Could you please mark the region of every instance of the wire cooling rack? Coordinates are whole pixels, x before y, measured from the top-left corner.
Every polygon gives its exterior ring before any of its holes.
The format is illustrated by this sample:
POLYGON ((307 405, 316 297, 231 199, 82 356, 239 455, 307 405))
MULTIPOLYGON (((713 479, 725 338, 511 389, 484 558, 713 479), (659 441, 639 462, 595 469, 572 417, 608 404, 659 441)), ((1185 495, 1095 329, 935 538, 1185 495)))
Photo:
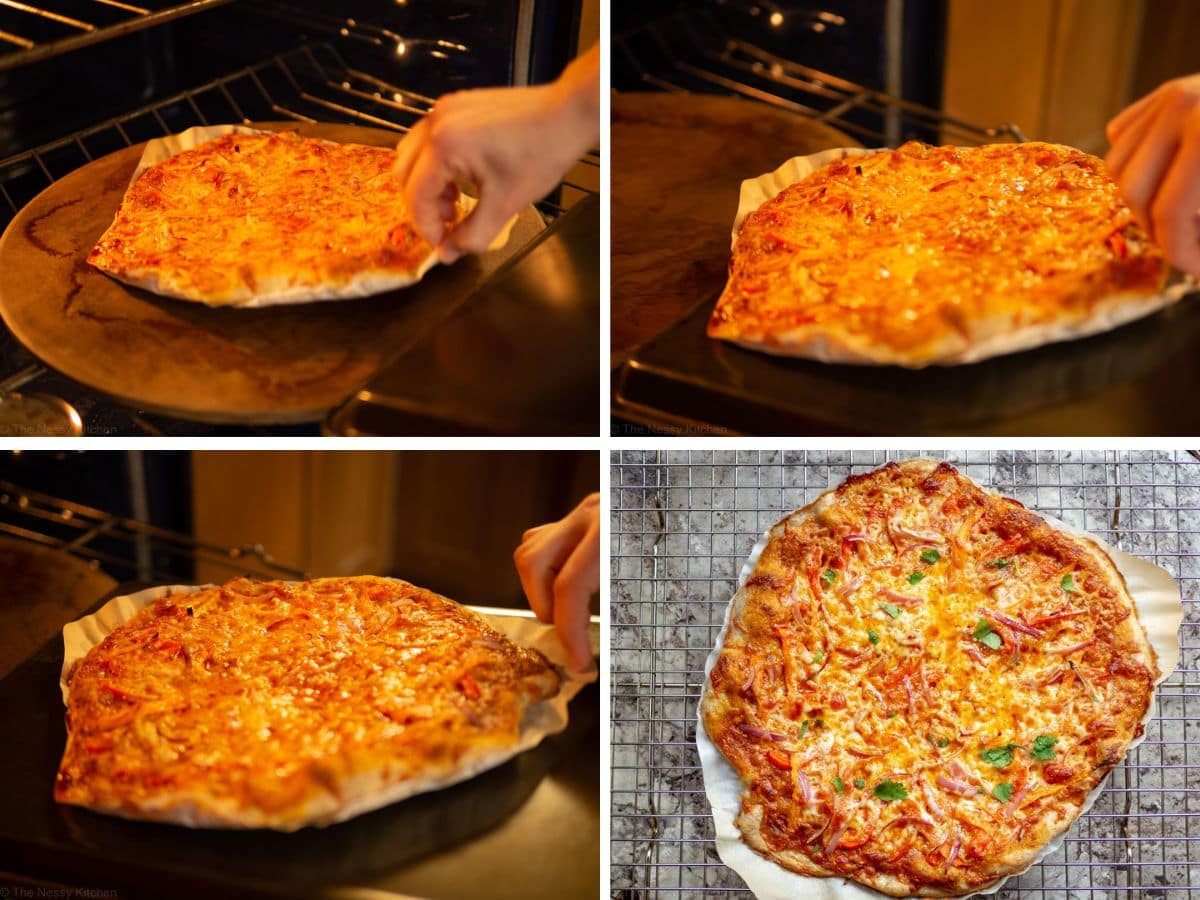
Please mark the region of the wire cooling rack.
POLYGON ((1006 885, 999 898, 1124 898, 1182 900, 1200 897, 1200 462, 1188 452, 993 451, 956 453, 685 451, 616 451, 612 458, 612 552, 611 893, 614 900, 749 895, 742 880, 719 861, 695 746, 696 710, 705 662, 718 634, 741 565, 758 536, 786 512, 810 502, 850 474, 870 470, 891 459, 919 455, 947 459, 977 481, 1168 569, 1182 584, 1185 611, 1179 668, 1157 690, 1156 713, 1144 741, 1113 774, 1095 806, 1072 826, 1063 848, 1006 885))

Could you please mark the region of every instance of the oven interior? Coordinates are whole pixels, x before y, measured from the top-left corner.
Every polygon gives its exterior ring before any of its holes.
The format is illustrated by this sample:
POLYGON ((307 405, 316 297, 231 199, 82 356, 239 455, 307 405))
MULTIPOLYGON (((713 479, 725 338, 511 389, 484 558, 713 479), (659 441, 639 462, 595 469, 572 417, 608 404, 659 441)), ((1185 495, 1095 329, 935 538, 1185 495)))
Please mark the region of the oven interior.
MULTIPOLYGON (((534 83, 552 79, 579 50, 581 25, 592 5, 578 2, 485 2, 462 0, 437 4, 404 0, 392 3, 258 0, 137 0, 51 0, 0 6, 0 230, 37 194, 73 170, 116 150, 197 125, 255 121, 340 122, 394 131, 399 138, 445 92, 475 87, 534 83)), ((0 336, 0 397, 19 390, 65 398, 78 410, 85 434, 316 434, 318 425, 233 427, 180 421, 117 404, 43 366, 5 329, 0 336)), ((599 154, 589 153, 536 208, 548 224, 599 189, 599 154)))

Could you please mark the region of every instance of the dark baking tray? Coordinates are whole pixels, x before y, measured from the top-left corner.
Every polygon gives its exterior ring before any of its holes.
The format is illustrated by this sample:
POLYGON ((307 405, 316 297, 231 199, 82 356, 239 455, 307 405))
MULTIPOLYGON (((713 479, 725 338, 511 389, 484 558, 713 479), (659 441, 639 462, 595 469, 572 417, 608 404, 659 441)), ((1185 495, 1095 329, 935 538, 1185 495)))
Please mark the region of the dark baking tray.
POLYGON ((1103 334, 957 367, 933 367, 917 371, 899 368, 834 365, 767 355, 708 338, 704 330, 716 296, 698 305, 679 322, 642 346, 613 373, 613 435, 626 436, 650 432, 687 433, 921 435, 1103 435, 1107 436, 1196 435, 1200 427, 1200 302, 1194 293, 1169 309, 1103 334))
MULTIPOLYGON (((57 896, 114 896, 140 896, 193 898, 260 897, 264 898, 351 897, 370 889, 373 897, 522 898, 548 891, 557 898, 599 896, 599 692, 594 683, 572 700, 569 728, 503 765, 456 786, 418 796, 341 824, 291 833, 203 830, 129 821, 54 803, 52 784, 65 741, 64 711, 58 682, 62 661, 62 636, 54 638, 0 682, 0 722, 6 739, 0 774, 0 884, 11 898, 22 896, 6 885, 62 886, 75 892, 57 896)), ((126 584, 113 595, 146 587, 126 584)))
POLYGON ((327 417, 325 432, 336 435, 596 435, 600 416, 600 371, 599 324, 601 311, 599 278, 600 200, 594 194, 578 202, 539 237, 505 263, 441 325, 392 362, 327 417))

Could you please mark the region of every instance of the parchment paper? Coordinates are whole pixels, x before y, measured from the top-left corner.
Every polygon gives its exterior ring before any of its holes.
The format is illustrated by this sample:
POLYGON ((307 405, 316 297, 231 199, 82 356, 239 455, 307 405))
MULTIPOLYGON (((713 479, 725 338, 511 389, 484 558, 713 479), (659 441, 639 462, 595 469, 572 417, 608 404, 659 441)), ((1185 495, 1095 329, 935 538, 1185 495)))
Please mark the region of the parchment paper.
MULTIPOLYGON (((697 711, 697 741, 706 793, 713 812, 717 852, 723 862, 737 873, 760 900, 878 900, 889 896, 846 879, 801 876, 759 855, 744 843, 734 821, 740 810, 741 782, 735 771, 706 733, 701 710, 710 685, 709 677, 726 639, 733 602, 731 597, 716 644, 705 663, 705 678, 697 711)), ((1089 533, 1033 510, 1046 521, 1068 533, 1094 541, 1108 554, 1124 578, 1157 659, 1161 673, 1156 686, 1171 675, 1179 659, 1178 633, 1184 613, 1178 584, 1167 571, 1109 545, 1089 533)), ((738 576, 739 591, 754 570, 772 529, 767 529, 755 544, 738 576)), ((1043 847, 1030 865, 1008 877, 1018 875, 1062 847, 1070 828, 1043 847)), ((1107 777, 1086 797, 1080 817, 1092 807, 1105 788, 1107 777)), ((993 895, 1007 882, 1007 878, 971 896, 993 895)), ((1142 723, 1145 727, 1153 718, 1155 707, 1153 696, 1142 723)), ((1145 733, 1129 744, 1129 752, 1144 740, 1145 733)), ((999 493, 980 484, 990 495, 999 493)))
MULTIPOLYGON (((431 251, 411 274, 375 275, 342 285, 316 288, 309 286, 284 287, 260 292, 247 301, 221 305, 239 308, 257 308, 266 306, 362 297, 397 289, 419 282, 438 261, 436 249, 431 251)), ((149 141, 129 182, 130 187, 146 169, 182 152, 193 149, 219 137, 232 133, 267 134, 271 132, 242 125, 195 126, 181 133, 149 141)), ((126 279, 107 271, 110 276, 142 288, 179 299, 197 302, 195 298, 185 297, 139 280, 126 279)), ((515 215, 505 225, 489 246, 489 251, 504 247, 517 220, 515 215)), ((479 201, 461 191, 457 203, 463 215, 467 216, 479 201)))
MULTIPOLYGON (((413 796, 459 783, 497 766, 537 745, 546 737, 563 731, 568 723, 568 703, 585 686, 598 678, 596 669, 579 674, 570 670, 567 655, 553 627, 526 616, 487 613, 477 610, 489 624, 521 646, 541 651, 558 669, 561 679, 558 694, 530 707, 521 720, 518 742, 444 778, 410 779, 348 804, 328 824, 343 821, 413 796)), ((69 696, 67 676, 73 666, 109 634, 155 600, 170 594, 187 595, 213 586, 187 586, 175 585, 150 588, 133 594, 114 597, 93 614, 67 624, 63 629, 64 659, 60 677, 60 687, 65 706, 69 696)), ((594 649, 598 649, 598 633, 591 634, 594 649)))
MULTIPOLYGON (((1097 306, 1103 306, 1103 300, 1123 297, 1125 302, 1103 309, 1102 313, 1083 321, 1031 326, 984 339, 953 358, 935 362, 941 365, 966 364, 1051 343, 1080 338, 1106 331, 1147 316, 1176 302, 1197 288, 1198 281, 1174 269, 1161 293, 1150 296, 1114 294, 1097 302, 1097 306)), ((735 246, 743 224, 748 216, 788 187, 828 164, 845 158, 865 156, 888 148, 836 148, 788 159, 775 170, 742 182, 731 234, 731 249, 735 246)), ((818 352, 812 357, 833 362, 853 362, 844 358, 826 359, 818 352)), ((787 352, 755 345, 751 348, 767 352, 787 352)))

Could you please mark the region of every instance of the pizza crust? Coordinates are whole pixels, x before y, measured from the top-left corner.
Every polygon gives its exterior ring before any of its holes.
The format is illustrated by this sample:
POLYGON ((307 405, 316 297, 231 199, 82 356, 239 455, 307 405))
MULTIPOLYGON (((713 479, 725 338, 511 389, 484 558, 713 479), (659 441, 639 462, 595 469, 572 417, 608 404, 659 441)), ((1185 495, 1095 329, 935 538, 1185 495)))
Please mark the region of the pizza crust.
MULTIPOLYGON (((907 352, 838 326, 822 327, 810 325, 767 332, 753 318, 719 322, 715 314, 708 328, 708 336, 771 355, 805 358, 827 363, 861 365, 894 365, 914 369, 968 364, 1045 345, 1073 340, 1109 331, 1170 306, 1197 289, 1197 280, 1176 271, 1159 280, 1124 291, 1107 291, 1082 310, 1072 310, 1047 321, 1015 323, 1008 317, 971 322, 969 335, 962 332, 944 332, 939 339, 922 344, 918 350, 907 352)), ((743 182, 731 235, 731 249, 735 248, 747 218, 786 189, 828 165, 841 160, 886 152, 886 148, 844 147, 791 158, 771 172, 743 182)), ((734 287, 732 271, 716 307, 719 311, 734 287)))
MULTIPOLYGON (((120 264, 106 253, 93 260, 93 265, 118 281, 159 295, 216 306, 250 308, 360 298, 408 287, 420 281, 439 262, 436 249, 430 248, 407 272, 392 268, 363 268, 347 279, 329 283, 298 283, 287 277, 261 278, 252 289, 246 288, 228 296, 214 297, 198 292, 193 285, 153 267, 129 267, 120 264)), ((194 126, 184 132, 148 142, 129 182, 130 190, 145 171, 182 153, 193 150, 228 134, 267 135, 277 132, 240 125, 194 126)), ((479 201, 473 197, 461 192, 456 203, 456 220, 460 221, 470 214, 479 201)), ((489 246, 489 251, 502 249, 507 243, 518 217, 514 216, 505 225, 489 246)), ((117 224, 129 196, 128 189, 113 224, 117 224)), ((113 230, 111 225, 96 245, 98 250, 113 230)), ((335 146, 330 140, 318 143, 335 146)))
MULTIPOLYGON (((471 779, 538 745, 546 737, 561 732, 568 724, 568 702, 598 676, 595 671, 580 673, 570 669, 567 655, 552 626, 543 625, 531 617, 488 610, 475 610, 486 622, 519 646, 535 651, 555 666, 539 684, 547 698, 526 707, 515 743, 472 746, 453 764, 413 776, 394 763, 385 769, 359 773, 339 782, 337 795, 328 792, 310 797, 303 806, 274 815, 207 795, 201 803, 187 792, 159 791, 151 800, 139 800, 137 807, 93 801, 85 805, 98 812, 136 820, 146 820, 197 828, 264 829, 289 832, 310 826, 322 827, 347 820, 422 793, 437 790, 471 779)), ((213 586, 160 586, 110 600, 95 612, 63 627, 64 659, 59 682, 64 705, 69 702, 71 673, 90 650, 156 600, 171 595, 187 595, 213 586)), ((379 579, 403 584, 397 579, 379 579)))
MULTIPOLYGON (((994 894, 1010 878, 1059 849, 1072 822, 1092 806, 1105 787, 1107 771, 1072 817, 1051 816, 1042 825, 1046 835, 1040 846, 1016 849, 993 860, 994 876, 989 882, 954 891, 925 886, 915 892, 887 873, 863 870, 854 873, 861 885, 837 877, 803 853, 770 848, 761 833, 763 809, 751 801, 742 781, 707 732, 706 718, 718 719, 728 707, 711 689, 710 675, 729 638, 741 636, 740 625, 748 596, 746 581, 758 571, 758 558, 771 540, 792 523, 818 517, 835 499, 835 487, 770 527, 757 542, 739 576, 739 588, 728 605, 724 624, 705 666, 705 676, 698 711, 697 743, 702 765, 706 793, 713 808, 718 853, 723 861, 743 877, 761 900, 784 900, 799 896, 829 900, 862 900, 880 896, 959 896, 965 893, 994 894)), ((1133 613, 1117 629, 1135 640, 1138 655, 1147 661, 1156 685, 1174 671, 1179 651, 1177 632, 1183 615, 1178 586, 1164 570, 1123 553, 1060 521, 1034 513, 1053 528, 1076 537, 1089 556, 1124 590, 1133 613)), ((1143 740, 1142 730, 1153 715, 1153 694, 1148 695, 1137 736, 1125 747, 1123 758, 1143 740)), ((928 460, 912 460, 901 464, 919 471, 933 471, 940 463, 928 460)), ((998 493, 984 486, 983 491, 998 498, 998 493)))

